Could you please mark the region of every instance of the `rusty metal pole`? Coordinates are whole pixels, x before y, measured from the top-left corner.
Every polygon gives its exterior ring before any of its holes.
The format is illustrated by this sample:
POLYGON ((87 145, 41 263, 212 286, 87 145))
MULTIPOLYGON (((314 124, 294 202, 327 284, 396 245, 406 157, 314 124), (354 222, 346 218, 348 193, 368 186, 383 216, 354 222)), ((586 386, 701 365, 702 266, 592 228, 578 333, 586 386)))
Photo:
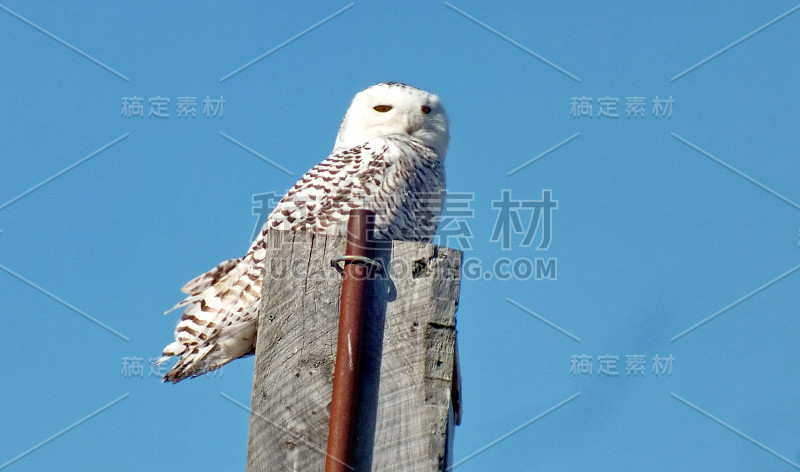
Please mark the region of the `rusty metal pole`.
POLYGON ((356 470, 358 464, 364 462, 355 456, 359 439, 358 426, 360 389, 365 387, 360 377, 363 370, 361 353, 366 342, 364 334, 370 305, 371 284, 376 272, 366 264, 359 262, 356 258, 373 258, 375 253, 372 235, 374 227, 374 212, 361 209, 351 210, 347 227, 347 242, 343 275, 342 292, 329 427, 326 464, 325 472, 340 472, 356 470), (357 256, 348 260, 347 256, 357 256))

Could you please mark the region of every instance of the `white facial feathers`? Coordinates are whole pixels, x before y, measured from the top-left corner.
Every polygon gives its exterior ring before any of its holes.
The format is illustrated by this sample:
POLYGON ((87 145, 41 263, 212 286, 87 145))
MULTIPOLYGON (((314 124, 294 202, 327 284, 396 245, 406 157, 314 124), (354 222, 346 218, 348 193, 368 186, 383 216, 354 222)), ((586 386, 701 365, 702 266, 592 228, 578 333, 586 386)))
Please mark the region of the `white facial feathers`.
POLYGON ((437 96, 408 85, 391 82, 386 82, 367 88, 355 96, 341 124, 334 149, 354 147, 374 138, 392 135, 406 135, 419 139, 424 144, 433 149, 440 159, 444 158, 449 143, 448 120, 446 113, 437 96))

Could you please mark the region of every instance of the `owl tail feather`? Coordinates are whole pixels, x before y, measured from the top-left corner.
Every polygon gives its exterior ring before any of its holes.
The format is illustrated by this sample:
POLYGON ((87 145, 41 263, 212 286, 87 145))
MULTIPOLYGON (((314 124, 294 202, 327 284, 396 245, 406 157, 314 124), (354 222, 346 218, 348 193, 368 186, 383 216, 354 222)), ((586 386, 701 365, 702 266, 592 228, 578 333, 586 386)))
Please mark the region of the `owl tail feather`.
POLYGON ((261 282, 259 266, 251 259, 232 259, 223 262, 209 271, 191 280, 181 290, 189 296, 172 308, 186 307, 175 331, 175 341, 166 346, 156 364, 160 364, 175 356, 180 356, 177 363, 164 376, 163 381, 176 383, 186 378, 195 377, 215 369, 237 358, 251 354, 255 346, 257 310, 260 298, 261 282))

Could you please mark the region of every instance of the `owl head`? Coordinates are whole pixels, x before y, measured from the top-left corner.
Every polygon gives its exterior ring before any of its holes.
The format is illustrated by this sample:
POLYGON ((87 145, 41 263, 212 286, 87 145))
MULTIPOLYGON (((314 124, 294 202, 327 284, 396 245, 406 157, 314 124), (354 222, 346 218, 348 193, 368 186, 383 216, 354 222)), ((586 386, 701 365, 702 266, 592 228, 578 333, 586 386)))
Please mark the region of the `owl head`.
POLYGON ((417 138, 436 152, 440 159, 444 158, 449 142, 448 119, 444 109, 437 96, 409 85, 393 82, 387 82, 372 86, 358 93, 354 98, 341 124, 334 148, 347 148, 357 146, 373 138, 395 135, 406 135, 417 138))

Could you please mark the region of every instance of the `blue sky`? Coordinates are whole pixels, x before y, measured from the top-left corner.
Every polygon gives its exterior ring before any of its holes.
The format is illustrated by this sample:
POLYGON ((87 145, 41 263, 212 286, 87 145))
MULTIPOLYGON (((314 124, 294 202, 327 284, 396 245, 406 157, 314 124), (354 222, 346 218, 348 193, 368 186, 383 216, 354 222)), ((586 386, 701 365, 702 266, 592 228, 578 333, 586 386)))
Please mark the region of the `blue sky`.
POLYGON ((171 339, 178 314, 160 315, 180 299, 179 287, 194 276, 245 251, 254 226, 252 195, 282 191, 330 152, 340 120, 355 92, 384 80, 407 82, 440 95, 450 115, 452 140, 446 163, 450 191, 468 194, 470 243, 464 257, 480 263, 482 273, 463 281, 458 319, 465 416, 454 441, 457 470, 791 470, 800 468, 800 343, 800 204, 799 63, 800 7, 788 1, 745 2, 732 9, 727 2, 505 2, 357 2, 185 3, 52 2, 8 0, 0 3, 0 82, 3 92, 0 169, 0 294, 3 329, 0 406, 0 469, 9 471, 52 470, 242 470, 246 460, 248 413, 221 395, 249 404, 253 358, 233 362, 219 374, 173 385, 161 385, 147 364, 171 339), (519 204, 539 201, 546 189, 556 201, 547 248, 538 248, 545 229, 532 225, 528 208, 517 213, 525 227, 506 241, 492 241, 503 189, 519 204), (508 260, 523 269, 538 259, 557 268, 542 277, 498 279, 508 260), (123 97, 142 97, 145 117, 124 117, 123 97), (178 117, 178 97, 197 97, 196 117, 178 117), (149 115, 151 99, 170 98, 165 119, 149 115), (224 101, 222 116, 204 116, 205 98, 224 101), (671 115, 653 112, 655 98, 671 101, 671 115), (671 372, 653 371, 655 357, 672 360, 671 372), (591 116, 573 113, 573 102, 591 105, 591 116), (531 246, 521 244, 527 230, 536 230, 531 246), (141 376, 130 370, 142 358, 141 376))

